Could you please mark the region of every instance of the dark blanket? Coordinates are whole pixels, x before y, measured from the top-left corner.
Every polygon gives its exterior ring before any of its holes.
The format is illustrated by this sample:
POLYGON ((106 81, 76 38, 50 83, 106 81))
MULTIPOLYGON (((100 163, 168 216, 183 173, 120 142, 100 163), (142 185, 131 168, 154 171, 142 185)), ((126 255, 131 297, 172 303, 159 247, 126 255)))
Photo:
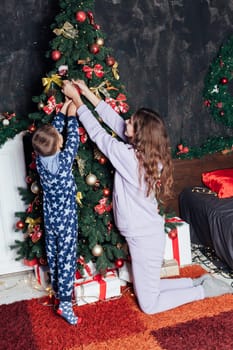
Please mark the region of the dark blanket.
POLYGON ((210 194, 199 192, 193 192, 191 188, 186 188, 181 193, 179 198, 180 212, 181 218, 190 224, 190 234, 192 243, 202 244, 215 250, 217 256, 233 270, 233 198, 220 199, 212 194, 210 194))

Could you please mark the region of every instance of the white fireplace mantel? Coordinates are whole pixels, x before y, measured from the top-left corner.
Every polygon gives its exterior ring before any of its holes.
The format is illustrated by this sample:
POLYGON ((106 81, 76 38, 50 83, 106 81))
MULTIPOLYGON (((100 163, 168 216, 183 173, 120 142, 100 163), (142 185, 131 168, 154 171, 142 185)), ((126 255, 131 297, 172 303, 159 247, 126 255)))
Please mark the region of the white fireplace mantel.
POLYGON ((15 225, 19 218, 15 217, 15 213, 18 212, 25 211, 26 208, 19 194, 18 187, 22 187, 26 188, 26 184, 25 180, 26 172, 23 144, 23 132, 14 137, 14 139, 8 140, 0 149, 0 225, 0 275, 28 270, 29 268, 22 263, 22 261, 16 261, 15 258, 17 255, 15 249, 11 250, 10 245, 14 244, 14 240, 23 240, 23 236, 22 231, 15 232, 15 225))

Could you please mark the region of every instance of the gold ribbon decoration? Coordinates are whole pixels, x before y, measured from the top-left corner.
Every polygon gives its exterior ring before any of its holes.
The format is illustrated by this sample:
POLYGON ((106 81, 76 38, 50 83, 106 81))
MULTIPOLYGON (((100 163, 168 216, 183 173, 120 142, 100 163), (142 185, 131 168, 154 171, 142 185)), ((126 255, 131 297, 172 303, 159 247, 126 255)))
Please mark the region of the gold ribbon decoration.
POLYGON ((76 200, 77 202, 80 206, 81 208, 83 205, 81 201, 83 198, 83 197, 81 192, 77 192, 76 196, 76 200))
POLYGON ((52 31, 58 36, 62 35, 66 38, 69 39, 73 39, 78 36, 78 32, 80 32, 76 29, 75 29, 73 25, 67 21, 66 21, 63 26, 63 27, 59 29, 60 28, 56 28, 52 31))
POLYGON ((107 80, 105 81, 104 81, 96 87, 90 87, 90 90, 99 98, 101 98, 100 93, 101 93, 106 97, 110 98, 109 90, 118 90, 118 89, 110 85, 112 84, 107 80))
POLYGON ((25 223, 28 223, 28 231, 31 232, 33 231, 35 225, 36 225, 42 222, 42 221, 41 217, 39 217, 35 219, 31 218, 32 217, 27 217, 25 221, 25 223))
POLYGON ((44 92, 47 93, 49 90, 52 83, 54 83, 60 87, 62 86, 62 82, 61 77, 57 74, 52 74, 51 77, 42 78, 42 83, 45 88, 44 92))
POLYGON ((120 78, 118 70, 118 64, 116 61, 112 67, 112 71, 113 75, 116 80, 119 80, 120 78))

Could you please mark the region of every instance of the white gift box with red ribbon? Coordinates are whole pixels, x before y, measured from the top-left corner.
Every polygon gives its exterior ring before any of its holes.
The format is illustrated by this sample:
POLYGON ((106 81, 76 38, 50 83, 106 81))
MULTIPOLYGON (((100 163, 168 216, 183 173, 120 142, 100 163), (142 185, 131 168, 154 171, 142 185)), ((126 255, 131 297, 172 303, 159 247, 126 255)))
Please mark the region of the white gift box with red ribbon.
POLYGON ((75 301, 79 306, 92 303, 94 302, 106 300, 111 298, 116 297, 121 295, 120 280, 117 275, 116 271, 108 271, 105 276, 99 274, 95 275, 92 279, 80 279, 75 281, 74 286, 74 293, 75 301))
POLYGON ((165 248, 164 259, 167 260, 175 259, 178 263, 179 266, 189 265, 192 264, 191 246, 190 233, 190 227, 188 223, 177 217, 175 217, 169 220, 171 222, 178 223, 175 229, 172 229, 166 236, 166 241, 165 248), (171 237, 168 235, 172 232, 171 237))
POLYGON ((37 281, 43 288, 47 288, 49 285, 51 281, 50 278, 50 273, 49 266, 45 265, 40 265, 36 264, 38 265, 34 265, 34 269, 35 275, 37 281))
POLYGON ((82 278, 87 278, 91 279, 96 273, 96 264, 91 261, 90 260, 87 264, 85 261, 83 257, 81 255, 78 260, 78 261, 82 266, 83 267, 82 271, 79 271, 82 278))

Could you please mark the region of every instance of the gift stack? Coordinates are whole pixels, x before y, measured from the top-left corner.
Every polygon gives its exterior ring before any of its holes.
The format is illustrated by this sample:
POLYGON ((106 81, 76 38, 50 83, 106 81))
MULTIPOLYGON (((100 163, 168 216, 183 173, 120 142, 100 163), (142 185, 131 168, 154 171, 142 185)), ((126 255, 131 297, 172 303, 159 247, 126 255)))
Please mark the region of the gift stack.
POLYGON ((105 275, 98 274, 96 271, 95 264, 92 262, 85 263, 84 259, 81 257, 78 262, 84 266, 81 272, 81 279, 79 273, 76 273, 76 277, 74 285, 74 296, 76 304, 80 306, 86 304, 93 303, 99 301, 105 301, 112 298, 121 296, 121 289, 120 280, 116 269, 111 270, 107 271, 105 275))

